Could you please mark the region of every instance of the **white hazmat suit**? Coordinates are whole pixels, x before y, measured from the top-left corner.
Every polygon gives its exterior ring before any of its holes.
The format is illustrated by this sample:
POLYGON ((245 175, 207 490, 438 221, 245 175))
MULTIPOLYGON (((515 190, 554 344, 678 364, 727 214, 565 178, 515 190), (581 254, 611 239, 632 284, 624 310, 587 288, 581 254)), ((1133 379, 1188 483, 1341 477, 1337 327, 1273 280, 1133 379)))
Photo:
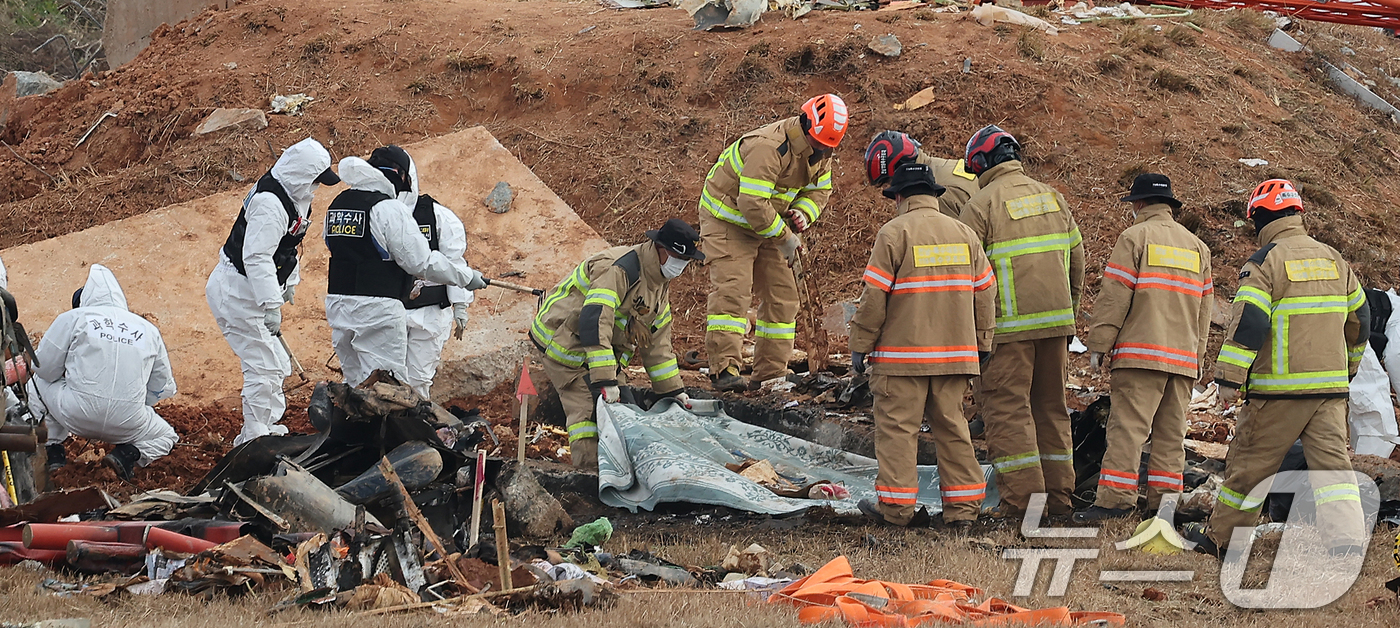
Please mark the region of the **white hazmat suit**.
MULTIPOLYGON (((396 298, 337 294, 328 294, 326 298, 326 318, 331 328, 334 349, 340 362, 345 383, 358 387, 374 370, 385 370, 401 378, 406 378, 407 348, 407 316, 403 302, 396 298)), ((339 162, 338 175, 351 189, 378 192, 391 197, 374 205, 369 218, 369 233, 379 250, 408 274, 435 283, 472 289, 484 287, 479 272, 455 264, 440 251, 432 251, 413 218, 411 210, 398 200, 394 186, 382 172, 360 157, 346 157, 339 162)))
MULTIPOLYGON (((465 325, 465 309, 474 299, 474 293, 458 286, 448 286, 446 292, 452 308, 430 306, 407 310, 407 349, 404 382, 427 399, 448 337, 452 332, 455 317, 462 317, 460 324, 465 325)), ((467 248, 467 240, 464 225, 452 210, 435 202, 433 208, 438 234, 438 251, 456 266, 471 271, 464 258, 467 248)), ((419 201, 420 185, 416 163, 410 158, 411 191, 399 193, 398 199, 412 212, 419 201)), ((425 287, 441 284, 419 280, 425 287)))
POLYGON ((32 381, 48 420, 48 444, 60 444, 71 434, 116 445, 131 444, 139 450, 141 467, 167 454, 178 440, 177 432, 150 406, 177 393, 164 341, 156 327, 127 309, 127 301, 111 270, 94 263, 80 297, 80 307, 59 314, 45 334, 35 354, 41 365, 32 381))
MULTIPOLYGON (((273 255, 283 237, 289 233, 289 214, 273 192, 257 192, 255 187, 245 202, 244 216, 247 224, 242 245, 242 262, 247 275, 241 274, 221 248, 218 262, 206 284, 206 299, 221 332, 241 362, 243 428, 232 444, 236 445, 269 434, 287 434, 287 428, 277 424, 283 417, 286 407, 283 383, 292 372, 290 358, 264 322, 272 310, 280 310, 285 297, 299 281, 299 269, 293 271, 283 286, 279 281, 273 255)), ((288 194, 299 217, 290 227, 291 231, 306 229, 318 177, 331 166, 331 156, 315 139, 308 138, 288 148, 271 169, 271 174, 288 194)))

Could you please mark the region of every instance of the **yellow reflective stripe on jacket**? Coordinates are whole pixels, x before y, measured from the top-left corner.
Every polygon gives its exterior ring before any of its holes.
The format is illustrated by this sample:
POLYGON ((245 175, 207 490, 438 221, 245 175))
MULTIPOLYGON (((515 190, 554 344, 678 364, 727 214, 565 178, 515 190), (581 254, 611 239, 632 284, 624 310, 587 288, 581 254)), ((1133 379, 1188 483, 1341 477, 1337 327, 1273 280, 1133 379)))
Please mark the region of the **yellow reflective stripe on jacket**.
POLYGON ((568 279, 557 287, 543 302, 532 325, 532 334, 539 343, 544 346, 546 354, 561 364, 572 367, 579 367, 585 362, 585 356, 582 352, 571 351, 554 341, 555 330, 547 327, 544 322, 551 308, 561 300, 567 297, 571 291, 576 290, 583 295, 590 291, 591 282, 586 272, 587 261, 578 265, 568 279))
POLYGON ((1267 314, 1272 314, 1272 296, 1260 289, 1248 286, 1239 287, 1235 298, 1235 302, 1243 302, 1254 305, 1267 314))
POLYGON ((1039 253, 1060 252, 1064 255, 1064 265, 1067 281, 1070 251, 1082 242, 1080 231, 1076 228, 1071 231, 1015 239, 997 243, 987 248, 987 255, 994 267, 1001 305, 1001 315, 997 317, 997 330, 1005 332, 1028 331, 1073 324, 1074 316, 1072 308, 1068 309, 1022 314, 1019 310, 1012 263, 1015 257, 1039 253))
POLYGON ((617 367, 617 361, 613 349, 602 349, 598 350, 587 351, 586 356, 589 368, 617 367))
MULTIPOLYGON (((710 193, 708 188, 703 188, 702 193, 701 205, 709 211, 714 217, 749 229, 754 230, 745 217, 737 210, 726 205, 710 193)), ((781 217, 775 214, 773 221, 764 229, 754 231, 759 235, 766 238, 771 238, 783 233, 783 223, 781 217)))
POLYGON ((1336 388, 1346 388, 1349 384, 1349 373, 1345 370, 1333 371, 1310 372, 1287 374, 1269 374, 1251 375, 1248 384, 1251 391, 1260 392, 1300 392, 1336 388))
POLYGON ((832 177, 830 172, 826 172, 819 176, 816 182, 806 185, 801 189, 807 191, 818 190, 830 190, 833 188, 832 183, 832 177))
POLYGON ((592 304, 604 305, 610 308, 616 309, 619 304, 619 297, 615 291, 605 288, 595 288, 588 291, 584 303, 585 306, 592 304))
POLYGON ((804 213, 808 219, 809 223, 815 223, 821 214, 821 209, 813 200, 804 197, 796 201, 793 206, 804 213))
POLYGON ((1349 348, 1348 351, 1348 362, 1360 362, 1364 357, 1366 343, 1358 346, 1349 348))
POLYGON ((1347 307, 1347 312, 1349 313, 1358 309, 1364 304, 1366 303, 1366 297, 1364 292, 1360 286, 1348 296, 1347 307))
POLYGON ((662 312, 654 320, 652 324, 653 330, 659 330, 672 322, 672 314, 669 302, 664 305, 662 312))
MULTIPOLYGON (((1348 313, 1346 300, 1339 296, 1310 296, 1308 297, 1290 297, 1281 299, 1273 303, 1273 331, 1272 348, 1274 359, 1274 376, 1289 375, 1289 366, 1291 317, 1299 315, 1316 314, 1335 314, 1345 317, 1348 313)), ((1302 390, 1328 387, 1320 384, 1302 388, 1289 387, 1285 390, 1302 390)), ((1256 380, 1252 379, 1251 384, 1254 389, 1262 391, 1267 388, 1253 384, 1256 380)), ((1347 386, 1348 382, 1345 378, 1340 385, 1347 386)), ((1306 372, 1298 375, 1308 375, 1306 372)))
POLYGON ((1258 353, 1242 347, 1237 347, 1226 344, 1221 347, 1217 360, 1223 363, 1232 365, 1249 371, 1258 353))
POLYGON ((996 320, 996 330, 1003 332, 1013 332, 1028 331, 1074 324, 1074 314, 1073 309, 1063 309, 1032 314, 1009 316, 999 316, 996 320))
POLYGON ((754 196, 765 199, 773 198, 776 190, 776 183, 760 179, 739 175, 739 193, 754 196))
POLYGON ((674 358, 656 365, 645 368, 650 379, 653 383, 662 381, 669 378, 677 376, 679 373, 678 361, 674 358))

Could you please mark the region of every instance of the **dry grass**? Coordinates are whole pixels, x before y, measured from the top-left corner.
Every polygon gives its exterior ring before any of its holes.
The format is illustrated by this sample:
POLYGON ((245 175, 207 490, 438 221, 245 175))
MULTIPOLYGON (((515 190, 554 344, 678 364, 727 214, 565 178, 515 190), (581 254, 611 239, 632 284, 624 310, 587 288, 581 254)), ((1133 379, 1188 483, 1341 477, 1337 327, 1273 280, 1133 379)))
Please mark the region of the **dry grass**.
MULTIPOLYGON (((696 628, 798 626, 792 609, 753 603, 741 594, 694 592, 650 592, 626 594, 615 609, 570 615, 535 613, 501 621, 478 617, 444 617, 426 613, 395 616, 391 621, 333 613, 293 611, 268 618, 264 613, 282 595, 268 594, 206 603, 182 596, 130 597, 109 604, 86 598, 60 598, 35 592, 35 584, 45 576, 14 568, 0 569, 0 620, 21 621, 65 617, 88 617, 98 626, 293 625, 314 628, 363 628, 385 626, 489 625, 650 627, 669 626, 696 628)), ((1346 596, 1326 608, 1308 611, 1255 612, 1238 609, 1227 603, 1220 592, 1215 560, 1196 554, 1162 557, 1116 551, 1111 543, 1128 537, 1128 523, 1109 526, 1099 540, 1101 560, 1077 562, 1066 598, 1050 598, 1044 594, 1052 569, 1042 565, 1033 597, 1012 602, 1035 607, 1066 605, 1075 610, 1102 610, 1126 613, 1129 626, 1197 628, 1204 626, 1276 627, 1281 626, 1340 626, 1362 628, 1394 626, 1397 606, 1365 609, 1367 600, 1387 594, 1381 583, 1395 575, 1389 549, 1394 531, 1376 533, 1363 574, 1346 596), (1099 569, 1132 570, 1149 568, 1197 571, 1194 583, 1151 585, 1167 593, 1166 601, 1154 602, 1141 597, 1146 584, 1100 584, 1096 579, 1099 569)), ((858 577, 914 583, 945 577, 984 588, 988 595, 1009 598, 1018 568, 1017 562, 1002 560, 995 551, 931 531, 808 525, 791 531, 758 530, 755 525, 645 527, 620 530, 606 548, 617 553, 641 547, 681 564, 708 565, 719 562, 729 544, 763 543, 785 566, 799 561, 814 569, 837 555, 847 555, 858 577)), ((985 537, 997 546, 1043 547, 1049 545, 1083 547, 1071 540, 1026 542, 1010 530, 999 530, 985 537)), ((1253 581, 1264 565, 1251 565, 1253 581)))

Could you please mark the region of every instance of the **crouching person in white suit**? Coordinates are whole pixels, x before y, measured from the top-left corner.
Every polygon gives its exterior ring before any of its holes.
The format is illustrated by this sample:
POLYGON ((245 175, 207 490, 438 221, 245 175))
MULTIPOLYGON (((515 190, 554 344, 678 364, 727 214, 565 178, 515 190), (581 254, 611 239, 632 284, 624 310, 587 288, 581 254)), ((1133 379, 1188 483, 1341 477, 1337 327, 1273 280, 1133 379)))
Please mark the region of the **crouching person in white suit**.
POLYGON ((47 451, 50 469, 62 466, 64 459, 62 444, 70 434, 116 445, 102 461, 122 478, 130 481, 136 466, 145 466, 169 453, 179 438, 176 431, 150 406, 177 393, 164 341, 154 325, 128 310, 126 299, 112 272, 102 265, 91 265, 86 285, 74 296, 74 308, 59 315, 44 335, 36 353, 40 367, 35 370, 34 384, 48 427, 47 451))

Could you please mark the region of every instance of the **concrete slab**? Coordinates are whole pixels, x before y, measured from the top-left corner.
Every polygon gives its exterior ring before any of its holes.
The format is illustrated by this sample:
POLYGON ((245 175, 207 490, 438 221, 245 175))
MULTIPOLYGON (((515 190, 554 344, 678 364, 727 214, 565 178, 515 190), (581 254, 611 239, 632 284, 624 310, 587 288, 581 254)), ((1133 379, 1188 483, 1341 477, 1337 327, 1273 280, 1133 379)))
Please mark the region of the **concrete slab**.
POLYGON ((113 68, 129 63, 150 43, 150 33, 163 23, 173 25, 190 18, 211 7, 227 9, 238 2, 236 0, 109 0, 103 30, 103 43, 109 65, 113 68))
MULTIPOLYGON (((11 290, 20 301, 21 320, 30 331, 45 330, 57 314, 68 309, 72 292, 84 283, 90 263, 100 263, 112 269, 125 290, 132 310, 147 316, 161 329, 171 354, 181 401, 198 403, 220 401, 235 403, 242 384, 238 361, 222 337, 205 302, 204 287, 247 190, 238 190, 171 206, 69 235, 2 251, 11 290)), ((425 191, 456 212, 464 222, 469 238, 468 261, 491 277, 513 270, 527 273, 510 281, 547 289, 590 254, 608 246, 570 207, 480 126, 406 146, 418 165, 425 191), (481 202, 499 180, 508 182, 516 192, 511 212, 492 214, 481 202)), ((534 296, 486 287, 472 304, 470 329, 463 341, 449 340, 432 394, 437 399, 484 393, 516 375, 530 347, 526 333, 537 304, 534 296)), ((284 307, 284 335, 303 365, 314 378, 340 380, 327 366, 336 364, 323 311, 329 253, 318 236, 328 203, 344 186, 319 192, 313 207, 314 226, 303 248, 302 266, 303 281, 297 292, 297 304, 284 307)))

